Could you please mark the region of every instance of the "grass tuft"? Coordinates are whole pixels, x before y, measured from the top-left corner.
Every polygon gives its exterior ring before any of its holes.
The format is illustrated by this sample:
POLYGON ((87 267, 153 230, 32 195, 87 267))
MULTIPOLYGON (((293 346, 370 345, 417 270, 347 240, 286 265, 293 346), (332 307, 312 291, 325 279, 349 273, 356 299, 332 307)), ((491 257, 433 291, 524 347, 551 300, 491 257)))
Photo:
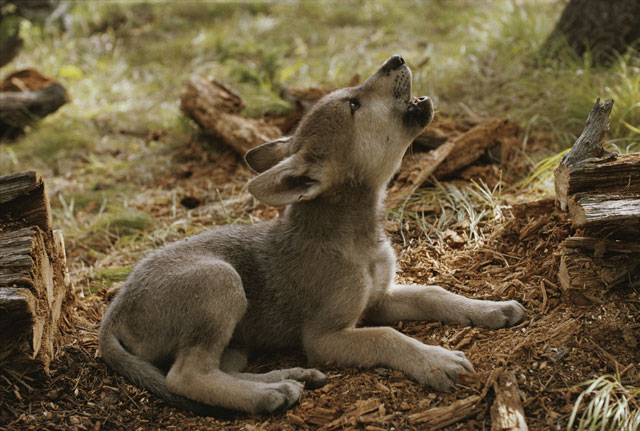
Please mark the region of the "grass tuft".
POLYGON ((604 375, 584 383, 587 387, 579 396, 572 411, 567 427, 568 431, 600 430, 605 431, 637 431, 640 427, 640 388, 625 386, 621 381, 620 376, 604 375), (578 412, 585 402, 583 414, 578 418, 578 412))

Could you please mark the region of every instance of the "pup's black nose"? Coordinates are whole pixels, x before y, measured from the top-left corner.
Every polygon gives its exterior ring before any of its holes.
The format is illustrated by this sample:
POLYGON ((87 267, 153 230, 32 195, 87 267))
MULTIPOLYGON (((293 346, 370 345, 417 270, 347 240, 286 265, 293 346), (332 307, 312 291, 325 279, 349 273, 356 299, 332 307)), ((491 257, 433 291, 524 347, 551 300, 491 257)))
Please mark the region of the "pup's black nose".
POLYGON ((386 63, 388 64, 389 68, 393 69, 394 70, 399 68, 405 64, 405 62, 403 58, 399 55, 395 54, 388 59, 386 63))

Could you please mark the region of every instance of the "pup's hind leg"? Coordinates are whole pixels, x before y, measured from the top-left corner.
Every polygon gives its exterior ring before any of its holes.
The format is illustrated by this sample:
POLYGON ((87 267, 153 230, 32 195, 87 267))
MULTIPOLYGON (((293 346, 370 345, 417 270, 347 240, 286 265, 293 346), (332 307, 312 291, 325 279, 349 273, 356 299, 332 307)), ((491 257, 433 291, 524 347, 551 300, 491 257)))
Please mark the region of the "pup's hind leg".
POLYGON ((523 320, 525 313, 525 308, 516 301, 492 301, 471 299, 449 292, 438 286, 404 285, 394 285, 385 295, 380 302, 366 312, 365 319, 373 323, 387 323, 399 320, 417 320, 456 321, 464 325, 478 325, 496 329, 511 326, 523 320))
POLYGON ((289 379, 304 382, 306 388, 318 388, 325 385, 328 377, 323 373, 315 369, 306 369, 298 367, 288 369, 276 370, 265 373, 243 373, 248 363, 246 352, 235 348, 226 347, 224 350, 221 358, 220 369, 225 372, 235 377, 246 380, 259 382, 272 383, 278 382, 289 379))
MULTIPOLYGON (((166 377, 167 388, 171 392, 201 403, 250 413, 271 412, 289 407, 299 399, 303 388, 302 384, 293 380, 284 380, 277 383, 257 382, 239 378, 220 370, 223 353, 231 338, 234 328, 246 310, 247 304, 239 275, 232 267, 224 262, 204 259, 195 265, 192 270, 185 270, 181 277, 184 283, 182 292, 185 318, 180 349, 173 364, 166 377)), ((229 351, 226 356, 227 362, 229 358, 229 351)))

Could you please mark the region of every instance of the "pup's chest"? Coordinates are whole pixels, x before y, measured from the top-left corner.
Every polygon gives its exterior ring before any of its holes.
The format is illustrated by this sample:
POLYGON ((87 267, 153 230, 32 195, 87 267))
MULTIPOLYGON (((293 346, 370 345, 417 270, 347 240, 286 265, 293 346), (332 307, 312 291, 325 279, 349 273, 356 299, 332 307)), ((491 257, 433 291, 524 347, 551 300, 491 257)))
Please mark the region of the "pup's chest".
POLYGON ((360 270, 363 276, 365 286, 363 286, 365 290, 365 304, 368 305, 378 302, 382 295, 386 292, 393 281, 395 274, 395 254, 388 240, 380 243, 377 247, 371 249, 365 254, 358 256, 361 263, 360 270))

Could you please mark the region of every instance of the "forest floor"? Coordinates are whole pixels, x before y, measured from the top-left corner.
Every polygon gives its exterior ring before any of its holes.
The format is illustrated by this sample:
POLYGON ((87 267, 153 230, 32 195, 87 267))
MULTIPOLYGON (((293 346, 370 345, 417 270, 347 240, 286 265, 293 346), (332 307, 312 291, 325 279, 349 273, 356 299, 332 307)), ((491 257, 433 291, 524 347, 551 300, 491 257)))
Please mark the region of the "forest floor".
MULTIPOLYGON (((151 3, 86 2, 74 4, 66 31, 29 28, 22 54, 1 72, 33 66, 67 86, 73 101, 16 140, 0 144, 0 174, 37 168, 46 182, 56 228, 64 232, 69 269, 77 298, 47 378, 37 378, 0 370, 0 430, 201 430, 292 430, 296 429, 433 430, 421 413, 479 396, 470 413, 443 430, 489 430, 494 381, 500 369, 514 371, 530 430, 565 429, 585 382, 609 373, 630 388, 639 387, 640 296, 637 290, 586 291, 578 297, 564 294, 557 279, 560 243, 571 233, 570 222, 553 206, 550 176, 562 153, 578 135, 596 96, 616 99, 606 149, 619 152, 638 151, 640 119, 640 61, 637 54, 618 59, 610 69, 593 68, 582 58, 539 64, 538 51, 562 7, 547 0, 484 2, 389 2, 381 0, 356 7, 344 1, 322 9, 319 2, 225 3, 176 2, 159 7, 151 3), (448 393, 437 393, 416 383, 399 372, 381 368, 367 370, 323 365, 330 382, 323 388, 305 391, 300 403, 281 415, 207 418, 176 410, 112 372, 97 354, 98 327, 105 308, 135 263, 148 252, 179 238, 229 223, 253 223, 279 216, 278 210, 257 202, 247 193, 246 182, 253 175, 237 154, 203 134, 178 111, 179 94, 190 74, 216 77, 237 89, 246 103, 245 115, 285 114, 293 108, 281 95, 285 87, 338 87, 367 74, 392 53, 402 53, 414 72, 414 93, 434 95, 440 119, 458 120, 470 116, 511 118, 524 126, 515 159, 502 166, 483 159, 464 171, 418 189, 408 201, 390 210, 387 230, 398 255, 398 282, 442 285, 449 290, 479 299, 517 299, 527 308, 526 320, 514 327, 497 330, 427 322, 396 322, 393 327, 423 342, 464 351, 476 369, 448 393)), ((250 371, 261 372, 286 366, 305 366, 300 352, 282 352, 252 359, 250 371)))

